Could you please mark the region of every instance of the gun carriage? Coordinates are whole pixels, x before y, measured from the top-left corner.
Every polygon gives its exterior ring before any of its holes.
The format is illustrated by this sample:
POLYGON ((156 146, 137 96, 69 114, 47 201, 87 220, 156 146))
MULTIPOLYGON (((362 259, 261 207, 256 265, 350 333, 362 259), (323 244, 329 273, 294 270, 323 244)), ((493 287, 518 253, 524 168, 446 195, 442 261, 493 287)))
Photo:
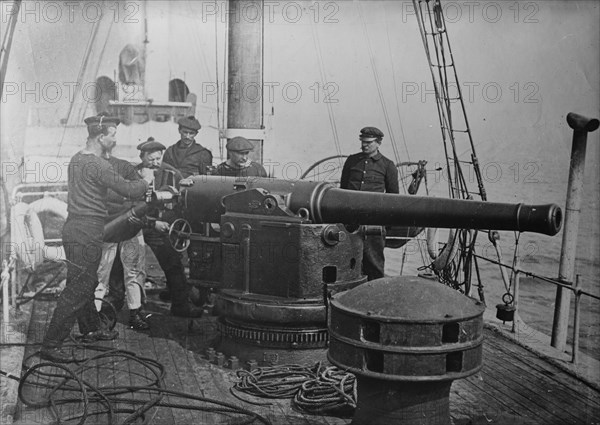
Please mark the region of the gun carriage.
MULTIPOLYGON (((557 205, 531 205, 470 201, 343 190, 322 182, 292 181, 267 178, 239 178, 215 176, 193 176, 180 182, 180 190, 154 191, 150 203, 181 209, 182 218, 173 223, 170 232, 171 242, 176 249, 188 252, 191 283, 212 288, 217 292, 215 308, 221 338, 217 350, 244 360, 253 359, 269 364, 323 359, 328 342, 327 323, 328 298, 333 294, 355 287, 366 281, 361 271, 363 237, 366 233, 381 231, 381 226, 409 226, 527 231, 555 235, 560 229, 563 214, 557 205)), ((117 220, 107 226, 107 234, 124 234, 117 220)), ((138 216, 146 208, 142 205, 129 213, 138 216)))

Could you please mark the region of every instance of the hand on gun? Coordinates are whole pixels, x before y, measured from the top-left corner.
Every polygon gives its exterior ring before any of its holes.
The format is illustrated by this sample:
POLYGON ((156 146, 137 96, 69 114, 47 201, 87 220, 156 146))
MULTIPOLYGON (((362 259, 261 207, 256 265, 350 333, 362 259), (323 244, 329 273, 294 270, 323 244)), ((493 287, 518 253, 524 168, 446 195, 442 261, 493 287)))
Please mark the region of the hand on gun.
POLYGON ((168 232, 170 227, 168 223, 163 221, 159 221, 157 220, 154 227, 156 230, 162 233, 164 233, 168 232))

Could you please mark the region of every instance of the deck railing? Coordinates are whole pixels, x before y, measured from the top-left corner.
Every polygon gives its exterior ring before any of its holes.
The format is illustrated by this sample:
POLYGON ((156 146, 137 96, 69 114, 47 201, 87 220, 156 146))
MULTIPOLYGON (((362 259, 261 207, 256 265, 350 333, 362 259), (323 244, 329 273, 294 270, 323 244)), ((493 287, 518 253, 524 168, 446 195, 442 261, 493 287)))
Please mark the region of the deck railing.
MULTIPOLYGON (((573 338, 572 356, 571 360, 573 364, 577 364, 578 360, 580 333, 581 296, 586 296, 600 301, 600 297, 581 288, 580 275, 577 274, 574 283, 562 281, 561 280, 540 275, 518 268, 503 263, 474 253, 477 258, 497 265, 510 270, 514 273, 513 291, 513 295, 515 302, 516 312, 518 312, 518 303, 516 302, 519 298, 519 279, 520 275, 534 278, 553 285, 558 288, 560 287, 570 291, 575 295, 572 340, 573 338)), ((513 326, 512 331, 515 332, 515 323, 513 320, 513 326)))

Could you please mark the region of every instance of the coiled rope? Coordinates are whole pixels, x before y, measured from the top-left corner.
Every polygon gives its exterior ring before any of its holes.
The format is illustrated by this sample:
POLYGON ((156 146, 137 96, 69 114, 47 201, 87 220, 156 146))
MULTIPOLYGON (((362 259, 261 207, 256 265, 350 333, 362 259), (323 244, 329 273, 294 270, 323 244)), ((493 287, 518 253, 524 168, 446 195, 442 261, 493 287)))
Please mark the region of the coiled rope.
POLYGON ((151 409, 161 407, 192 410, 229 415, 241 415, 247 418, 239 418, 237 424, 263 423, 268 425, 272 423, 265 417, 231 403, 164 388, 165 368, 161 363, 153 359, 139 356, 131 351, 108 349, 106 347, 85 345, 86 350, 95 350, 101 352, 75 364, 63 365, 50 362, 46 362, 28 365, 31 358, 40 354, 36 352, 23 361, 26 371, 20 380, 18 390, 20 400, 27 406, 35 408, 47 407, 56 423, 74 423, 83 424, 90 416, 101 416, 98 420, 108 424, 130 424, 140 420, 145 421, 152 415, 151 409), (98 370, 109 368, 115 370, 113 378, 96 384, 98 370), (129 382, 123 382, 122 376, 127 376, 129 382), (174 402, 178 397, 182 402, 174 402))
POLYGON ((257 368, 251 371, 240 369, 236 373, 239 380, 232 389, 257 397, 268 398, 293 398, 294 407, 312 414, 330 414, 345 415, 352 414, 356 405, 357 398, 356 381, 355 376, 333 366, 325 367, 319 362, 312 366, 286 365, 257 368))
POLYGON ((356 379, 354 375, 346 372, 335 367, 331 366, 321 370, 317 378, 304 382, 299 390, 294 397, 294 402, 297 407, 307 412, 315 414, 327 414, 351 415, 356 407, 357 399, 357 392, 356 379))

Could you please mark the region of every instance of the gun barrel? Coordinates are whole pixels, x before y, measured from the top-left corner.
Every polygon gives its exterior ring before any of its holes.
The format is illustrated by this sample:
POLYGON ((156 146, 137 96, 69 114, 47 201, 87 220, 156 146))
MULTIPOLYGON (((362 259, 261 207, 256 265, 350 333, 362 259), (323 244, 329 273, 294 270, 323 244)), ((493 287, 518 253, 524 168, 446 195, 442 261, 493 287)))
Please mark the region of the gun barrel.
POLYGON ((561 208, 554 204, 538 205, 513 204, 429 197, 361 192, 356 192, 339 189, 331 189, 323 196, 320 207, 323 221, 335 220, 347 224, 403 225, 402 226, 497 230, 511 230, 555 235, 561 229, 562 215, 561 208))
POLYGON ((421 227, 509 230, 555 235, 560 230, 562 223, 562 212, 559 206, 554 204, 542 205, 532 205, 489 202, 354 191, 336 188, 329 184, 321 182, 293 181, 268 178, 235 178, 215 176, 195 176, 188 187, 182 189, 185 216, 191 223, 193 228, 198 228, 193 224, 204 222, 219 222, 221 216, 225 211, 220 199, 238 190, 260 188, 284 197, 286 206, 296 214, 301 208, 308 210, 314 223, 340 223, 352 225, 410 226, 421 227))

